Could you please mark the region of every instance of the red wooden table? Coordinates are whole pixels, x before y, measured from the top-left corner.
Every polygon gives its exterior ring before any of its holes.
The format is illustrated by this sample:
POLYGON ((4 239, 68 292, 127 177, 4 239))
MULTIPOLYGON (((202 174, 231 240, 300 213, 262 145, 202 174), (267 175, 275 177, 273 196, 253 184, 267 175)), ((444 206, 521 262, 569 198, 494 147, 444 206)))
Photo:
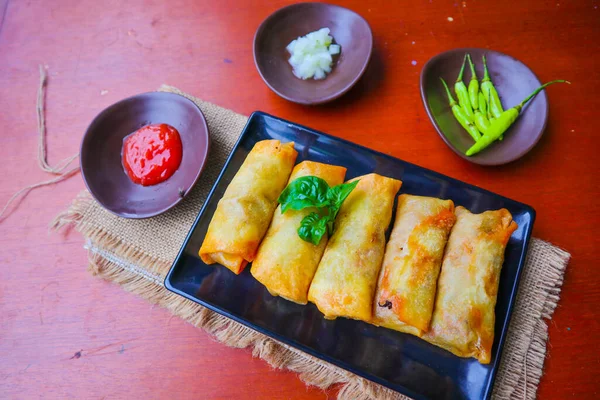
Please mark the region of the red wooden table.
MULTIPOLYGON (((371 25, 375 36, 375 53, 367 76, 347 95, 334 103, 316 108, 298 106, 277 97, 263 83, 253 65, 252 40, 255 29, 268 14, 289 2, 198 1, 192 0, 88 1, 0 0, 0 113, 1 205, 20 187, 48 178, 35 163, 37 140, 35 105, 39 63, 49 65, 47 112, 51 163, 76 152, 85 127, 100 110, 122 98, 169 84, 246 115, 259 109, 350 140, 532 205, 538 211, 534 234, 568 250, 573 257, 567 271, 560 304, 550 325, 549 354, 539 396, 552 399, 597 397, 599 393, 600 355, 599 321, 600 273, 598 262, 598 207, 599 139, 595 118, 600 108, 600 43, 600 4, 596 1, 522 1, 518 2, 458 1, 348 1, 346 5, 363 15, 371 25), (539 145, 521 160, 502 167, 483 168, 459 159, 437 136, 421 104, 418 83, 420 69, 431 56, 450 48, 471 46, 495 49, 515 56, 532 68, 542 81, 559 78, 570 79, 573 85, 549 88, 550 116, 548 127, 539 145)), ((199 330, 117 287, 91 277, 86 271, 86 253, 78 233, 47 235, 48 223, 84 186, 79 175, 61 183, 29 193, 0 225, 0 398, 159 398, 324 398, 335 393, 309 389, 292 373, 275 371, 246 351, 224 347, 199 330)))

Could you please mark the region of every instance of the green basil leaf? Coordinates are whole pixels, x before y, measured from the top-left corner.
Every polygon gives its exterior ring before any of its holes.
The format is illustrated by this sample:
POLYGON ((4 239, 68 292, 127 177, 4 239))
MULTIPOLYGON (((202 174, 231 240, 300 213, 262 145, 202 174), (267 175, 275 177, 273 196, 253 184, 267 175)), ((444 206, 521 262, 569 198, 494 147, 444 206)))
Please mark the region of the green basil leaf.
POLYGON ((318 177, 312 176, 304 176, 296 179, 289 184, 279 196, 278 201, 281 205, 281 210, 284 214, 288 209, 299 210, 308 207, 323 207, 327 205, 328 201, 327 195, 329 190, 329 186, 326 181, 318 177))
POLYGON ((359 179, 349 183, 345 183, 335 186, 328 191, 327 197, 331 202, 334 207, 339 208, 348 195, 352 192, 359 182, 359 179))
POLYGON ((305 241, 313 243, 314 245, 318 245, 321 239, 327 231, 327 224, 329 220, 328 216, 320 216, 317 212, 313 212, 304 217, 298 230, 298 236, 305 241))
POLYGON ((347 197, 354 189, 358 185, 359 179, 349 183, 344 183, 330 188, 327 194, 327 198, 330 203, 330 219, 335 220, 338 212, 343 202, 347 197))

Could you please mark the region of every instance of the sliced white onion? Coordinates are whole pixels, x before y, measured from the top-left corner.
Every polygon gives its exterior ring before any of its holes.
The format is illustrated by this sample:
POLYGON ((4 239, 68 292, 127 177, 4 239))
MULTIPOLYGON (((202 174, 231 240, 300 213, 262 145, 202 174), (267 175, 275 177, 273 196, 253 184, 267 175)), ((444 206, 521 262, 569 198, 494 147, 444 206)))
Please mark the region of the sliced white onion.
POLYGON ((333 39, 329 34, 331 29, 327 28, 322 28, 317 31, 311 32, 290 42, 286 48, 291 55, 288 61, 293 68, 294 75, 301 79, 306 79, 313 78, 317 80, 325 78, 327 74, 331 72, 333 60, 332 56, 340 53, 341 49, 340 45, 332 44, 333 39))
POLYGON ((297 41, 296 40, 292 40, 294 41, 290 42, 286 48, 287 50, 290 54, 293 53, 295 45, 296 45, 297 41))

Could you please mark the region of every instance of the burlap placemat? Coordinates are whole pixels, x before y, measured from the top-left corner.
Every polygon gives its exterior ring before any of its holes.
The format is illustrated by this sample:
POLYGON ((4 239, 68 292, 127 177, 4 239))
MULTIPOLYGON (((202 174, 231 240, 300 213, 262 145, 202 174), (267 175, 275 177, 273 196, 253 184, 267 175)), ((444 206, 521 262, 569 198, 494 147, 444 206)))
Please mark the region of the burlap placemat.
MULTIPOLYGON (((152 302, 168 308, 172 313, 203 329, 228 346, 244 348, 251 345, 254 356, 262 358, 275 368, 283 368, 297 372, 304 382, 324 389, 336 383, 342 384, 337 398, 344 399, 406 399, 406 397, 269 338, 199 305, 167 291, 163 285, 163 281, 195 218, 246 122, 247 117, 190 96, 173 87, 163 85, 159 90, 181 94, 195 102, 203 111, 210 130, 212 144, 206 168, 197 184, 187 198, 171 211, 151 219, 141 220, 122 219, 107 212, 84 191, 73 202, 69 209, 57 216, 52 225, 55 229, 71 224, 87 238, 86 247, 89 251, 90 271, 95 275, 116 283, 152 302)), ((550 319, 558 301, 564 273, 570 254, 540 239, 533 239, 530 248, 522 278, 515 308, 494 389, 493 397, 499 399, 534 399, 541 376, 546 353, 547 329, 546 320, 550 319)))

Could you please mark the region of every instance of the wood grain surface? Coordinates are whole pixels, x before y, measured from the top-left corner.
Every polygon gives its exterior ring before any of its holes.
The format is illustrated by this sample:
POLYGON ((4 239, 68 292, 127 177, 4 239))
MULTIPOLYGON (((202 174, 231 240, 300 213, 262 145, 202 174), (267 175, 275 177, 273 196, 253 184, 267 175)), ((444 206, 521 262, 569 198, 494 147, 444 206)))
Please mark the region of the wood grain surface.
MULTIPOLYGON (((204 99, 245 114, 261 110, 304 124, 530 204, 538 211, 534 234, 572 253, 559 305, 549 328, 549 352, 539 394, 542 399, 591 398, 599 397, 600 351, 600 297, 598 184, 600 140, 595 120, 600 108, 600 2, 591 0, 498 2, 482 1, 348 1, 343 4, 361 14, 370 22, 375 38, 375 52, 367 74, 349 94, 330 104, 317 107, 297 106, 278 97, 263 84, 253 64, 252 39, 259 22, 288 1, 249 1, 143 0, 119 1, 0 0, 0 161, 0 204, 21 187, 50 178, 36 166, 37 134, 35 107, 39 63, 49 66, 47 113, 51 164, 78 151, 80 137, 93 117, 108 105, 133 94, 154 90, 166 82, 204 99), (542 81, 560 78, 572 80, 573 84, 549 88, 550 116, 546 132, 537 147, 519 161, 502 167, 484 168, 460 159, 441 141, 427 117, 419 95, 419 72, 426 61, 439 52, 457 47, 484 47, 508 53, 529 65, 542 81)), ((34 191, 11 208, 9 216, 0 223, 0 398, 152 398, 323 399, 336 394, 335 387, 327 392, 305 386, 294 373, 275 371, 245 350, 227 348, 200 331, 118 287, 91 277, 86 270, 86 254, 81 236, 75 232, 48 235, 48 223, 84 186, 79 174, 62 183, 34 191)))

